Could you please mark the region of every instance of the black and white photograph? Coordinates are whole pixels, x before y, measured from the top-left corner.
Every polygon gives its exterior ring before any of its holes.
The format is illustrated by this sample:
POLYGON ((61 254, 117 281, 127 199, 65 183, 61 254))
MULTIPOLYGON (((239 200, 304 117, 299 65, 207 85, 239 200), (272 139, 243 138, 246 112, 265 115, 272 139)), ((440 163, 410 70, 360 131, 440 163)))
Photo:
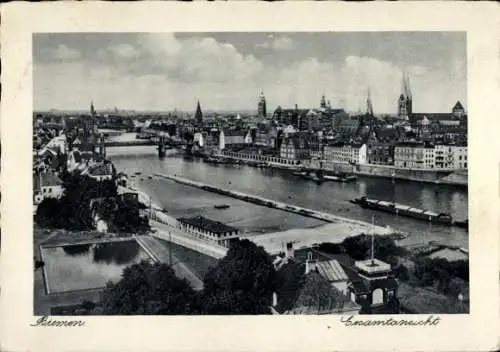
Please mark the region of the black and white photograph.
POLYGON ((289 32, 33 33, 32 41, 33 79, 33 251, 34 289, 33 314, 40 316, 128 315, 304 315, 469 314, 468 125, 466 33, 441 31, 289 32))

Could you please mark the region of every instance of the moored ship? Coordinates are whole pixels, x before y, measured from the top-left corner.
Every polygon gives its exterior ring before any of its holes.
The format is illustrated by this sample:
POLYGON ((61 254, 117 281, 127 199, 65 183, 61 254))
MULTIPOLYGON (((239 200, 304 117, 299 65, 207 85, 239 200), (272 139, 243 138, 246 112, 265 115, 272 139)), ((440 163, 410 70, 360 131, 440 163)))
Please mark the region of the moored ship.
POLYGON ((358 178, 354 175, 338 175, 329 176, 331 175, 326 175, 322 177, 327 181, 342 182, 349 182, 354 181, 358 178))
POLYGON ((438 213, 427 210, 423 210, 405 205, 382 200, 370 199, 366 197, 361 197, 350 201, 364 208, 378 210, 397 215, 409 217, 429 222, 452 226, 454 222, 450 214, 442 213, 438 213))

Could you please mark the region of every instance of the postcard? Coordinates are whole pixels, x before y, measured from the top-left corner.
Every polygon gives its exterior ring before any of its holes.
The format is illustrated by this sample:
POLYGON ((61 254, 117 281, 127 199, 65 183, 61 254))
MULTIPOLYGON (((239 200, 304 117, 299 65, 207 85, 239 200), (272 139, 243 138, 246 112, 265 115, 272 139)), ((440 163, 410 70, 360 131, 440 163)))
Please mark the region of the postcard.
POLYGON ((2 221, 1 342, 5 351, 262 350, 337 350, 342 351, 389 350, 484 351, 498 348, 499 304, 499 172, 500 161, 498 11, 490 4, 408 3, 401 4, 263 3, 142 3, 91 3, 11 4, 3 6, 2 59, 2 221))

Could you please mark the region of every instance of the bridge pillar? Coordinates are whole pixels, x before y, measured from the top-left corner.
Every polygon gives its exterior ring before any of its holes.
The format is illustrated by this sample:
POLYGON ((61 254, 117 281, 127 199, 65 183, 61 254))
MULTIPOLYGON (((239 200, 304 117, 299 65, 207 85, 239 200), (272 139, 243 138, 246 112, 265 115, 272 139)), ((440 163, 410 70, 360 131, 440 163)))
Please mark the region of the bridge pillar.
POLYGON ((158 140, 158 154, 159 158, 161 158, 165 157, 165 138, 164 136, 160 136, 158 140))

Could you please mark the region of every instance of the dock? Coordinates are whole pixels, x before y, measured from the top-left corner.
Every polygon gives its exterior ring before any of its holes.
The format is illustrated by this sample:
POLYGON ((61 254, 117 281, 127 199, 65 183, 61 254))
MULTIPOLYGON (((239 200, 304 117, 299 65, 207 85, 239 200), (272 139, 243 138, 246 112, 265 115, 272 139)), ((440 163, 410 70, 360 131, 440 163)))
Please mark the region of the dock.
POLYGON ((367 222, 351 219, 312 209, 302 207, 269 199, 259 196, 251 195, 236 191, 223 189, 216 186, 210 185, 195 181, 190 180, 176 176, 155 173, 154 176, 163 178, 182 184, 201 189, 210 192, 215 193, 240 200, 250 203, 280 210, 324 221, 330 223, 342 223, 350 225, 355 225, 362 228, 366 231, 370 231, 376 234, 386 235, 395 233, 398 231, 393 228, 373 225, 367 222))

